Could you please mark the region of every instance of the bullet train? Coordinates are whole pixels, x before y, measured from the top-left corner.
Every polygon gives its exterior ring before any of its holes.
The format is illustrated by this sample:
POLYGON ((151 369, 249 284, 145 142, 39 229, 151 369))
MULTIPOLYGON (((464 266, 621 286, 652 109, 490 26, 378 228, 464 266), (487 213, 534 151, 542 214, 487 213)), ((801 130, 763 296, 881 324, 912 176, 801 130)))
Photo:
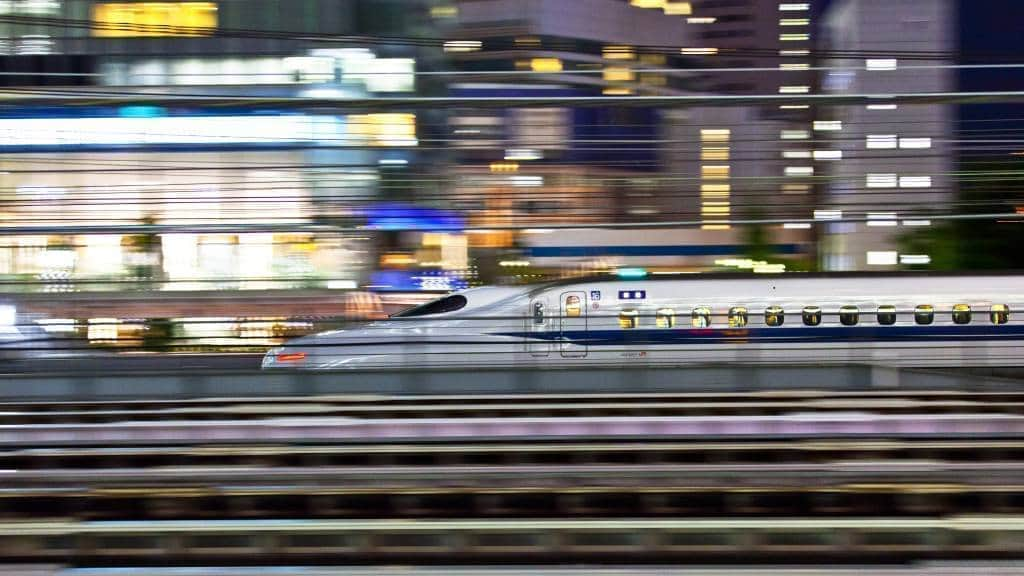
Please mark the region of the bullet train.
POLYGON ((304 337, 268 351, 263 360, 264 369, 330 370, 446 367, 687 365, 702 364, 838 364, 861 363, 908 367, 1007 367, 1024 365, 1024 313, 1024 275, 990 275, 980 276, 901 273, 880 275, 649 275, 589 277, 529 286, 475 288, 451 294, 394 315, 385 320, 304 337))

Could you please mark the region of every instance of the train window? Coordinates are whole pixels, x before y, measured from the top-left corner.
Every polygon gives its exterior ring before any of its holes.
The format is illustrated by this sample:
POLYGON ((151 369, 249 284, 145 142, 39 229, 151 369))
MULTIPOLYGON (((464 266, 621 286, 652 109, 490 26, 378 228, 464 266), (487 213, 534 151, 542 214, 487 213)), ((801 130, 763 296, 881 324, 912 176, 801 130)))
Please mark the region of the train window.
POLYGON ((952 317, 954 324, 969 324, 971 319, 971 309, 969 305, 965 304, 957 304, 953 306, 952 317))
POLYGON ((884 305, 877 308, 877 320, 880 325, 895 325, 897 317, 896 311, 896 307, 891 305, 884 305))
POLYGON ((748 310, 744 307, 732 307, 728 313, 728 323, 730 328, 739 328, 746 327, 748 322, 748 310))
POLYGON ((639 324, 639 318, 638 311, 634 309, 623 309, 619 314, 619 324, 622 329, 630 329, 637 328, 639 324))
POLYGON ((457 294, 448 296, 396 313, 391 317, 411 317, 453 312, 461 309, 465 307, 467 303, 466 297, 457 294))
POLYGON ((993 304, 990 309, 990 317, 992 324, 995 324, 999 325, 1008 323, 1009 319, 1009 307, 1004 304, 993 304))
POLYGON ((709 307, 701 306, 702 307, 697 307, 692 310, 691 319, 691 323, 692 327, 699 328, 709 327, 711 324, 711 311, 709 307))
POLYGON ((544 309, 545 307, 543 302, 534 302, 533 305, 532 312, 533 324, 538 325, 543 325, 545 322, 544 309))
POLYGON ((656 313, 656 326, 659 328, 674 328, 676 324, 676 318, 674 309, 668 308, 659 308, 656 313))
POLYGON ((919 325, 929 325, 933 323, 934 315, 934 309, 932 305, 919 305, 915 307, 915 323, 919 325))
POLYGON ((857 307, 848 305, 840 307, 839 315, 840 323, 845 326, 853 326, 857 324, 859 319, 859 311, 857 307))
POLYGON ((771 306, 766 309, 764 314, 765 320, 765 324, 769 326, 775 327, 783 325, 784 321, 784 311, 782 307, 778 306, 771 306))
POLYGON ((579 296, 574 295, 566 296, 565 305, 566 317, 581 317, 581 302, 579 296))
POLYGON ((808 326, 817 326, 820 324, 822 315, 820 307, 816 306, 806 306, 803 310, 802 315, 803 323, 808 326))

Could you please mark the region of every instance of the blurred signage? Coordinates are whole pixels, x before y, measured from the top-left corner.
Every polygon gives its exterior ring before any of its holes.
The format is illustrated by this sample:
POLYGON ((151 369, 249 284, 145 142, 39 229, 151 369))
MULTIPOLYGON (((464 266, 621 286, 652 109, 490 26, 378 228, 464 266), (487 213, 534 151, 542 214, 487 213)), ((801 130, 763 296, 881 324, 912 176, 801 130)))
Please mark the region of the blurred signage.
POLYGON ((469 286, 466 280, 451 273, 443 272, 432 273, 428 272, 405 270, 379 270, 370 273, 370 282, 368 287, 375 291, 449 291, 465 289, 469 286))
POLYGON ((213 2, 145 2, 143 3, 98 3, 93 6, 92 15, 92 35, 98 37, 157 37, 180 36, 211 36, 215 31, 218 23, 217 4, 213 2))

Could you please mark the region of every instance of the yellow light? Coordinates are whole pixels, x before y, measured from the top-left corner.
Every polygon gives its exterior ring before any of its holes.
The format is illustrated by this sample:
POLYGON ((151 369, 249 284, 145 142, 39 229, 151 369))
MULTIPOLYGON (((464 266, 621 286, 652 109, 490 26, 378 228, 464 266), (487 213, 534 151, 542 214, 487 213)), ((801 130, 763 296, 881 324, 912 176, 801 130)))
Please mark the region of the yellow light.
POLYGON ((805 18, 796 18, 794 19, 780 19, 779 23, 781 27, 782 26, 805 26, 810 24, 810 20, 805 18))
POLYGON ((701 196, 706 198, 717 197, 728 197, 731 190, 730 184, 701 184, 701 196))
POLYGON ((810 35, 806 33, 784 33, 779 35, 779 41, 805 41, 810 39, 810 35))
POLYGON ((519 164, 515 162, 495 162, 490 164, 490 171, 493 173, 501 173, 514 172, 518 171, 519 164))
POLYGON ((730 214, 730 207, 727 203, 725 206, 711 206, 704 204, 701 209, 702 215, 709 215, 722 216, 730 214))
POLYGON ((805 70, 809 69, 809 63, 784 63, 779 65, 779 68, 785 70, 805 70))
POLYGON ((659 9, 663 9, 667 3, 667 0, 630 0, 630 4, 637 7, 642 8, 659 9))
POLYGON ((726 142, 729 140, 731 133, 730 129, 701 129, 701 142, 726 142))
POLYGON ((415 258, 410 254, 404 253, 389 253, 381 256, 381 265, 387 265, 398 266, 415 264, 416 262, 415 258))
POLYGON ((603 79, 610 82, 631 81, 634 79, 635 75, 632 69, 623 67, 606 67, 603 71, 603 79))
POLYGON ((731 227, 727 224, 703 224, 701 227, 702 230, 727 230, 731 227))
POLYGON ((729 177, 730 169, 730 165, 701 165, 701 177, 707 179, 724 179, 729 177))
POLYGON ((619 60, 633 60, 635 57, 635 51, 633 47, 621 45, 605 46, 602 51, 602 57, 606 59, 619 60))
POLYGON ((804 194, 810 192, 810 185, 806 184, 784 184, 782 187, 782 193, 787 194, 804 194))
POLYGON ((478 40, 452 40, 443 43, 443 51, 451 53, 460 52, 472 52, 482 50, 482 42, 478 40))
POLYGON ((347 130, 351 135, 356 136, 373 146, 414 146, 418 144, 415 125, 415 114, 407 113, 373 113, 369 114, 353 115, 348 116, 347 130))
POLYGON ((669 15, 682 15, 687 16, 692 14, 692 4, 689 2, 666 2, 663 8, 664 14, 669 15))
POLYGON ((92 6, 92 35, 96 37, 139 37, 210 36, 215 32, 218 24, 217 5, 213 2, 146 2, 142 3, 100 3, 92 6))
POLYGON ((718 54, 718 48, 710 47, 691 47, 689 48, 681 48, 680 50, 681 54, 686 55, 713 55, 718 54))
POLYGON ((607 95, 630 95, 634 92, 628 88, 606 88, 602 90, 602 94, 607 95))
POLYGON ((557 58, 533 58, 530 62, 530 66, 532 71, 546 73, 559 72, 563 70, 563 65, 561 60, 557 58))
POLYGON ((440 6, 431 7, 430 12, 431 17, 436 18, 454 18, 458 16, 458 7, 454 5, 444 5, 440 6))
POLYGON ((642 54, 639 58, 640 62, 647 65, 651 65, 658 66, 666 64, 666 60, 665 55, 661 54, 642 54))
POLYGON ((706 148, 702 148, 701 153, 701 160, 710 160, 714 161, 729 160, 730 151, 730 147, 708 147, 706 148))

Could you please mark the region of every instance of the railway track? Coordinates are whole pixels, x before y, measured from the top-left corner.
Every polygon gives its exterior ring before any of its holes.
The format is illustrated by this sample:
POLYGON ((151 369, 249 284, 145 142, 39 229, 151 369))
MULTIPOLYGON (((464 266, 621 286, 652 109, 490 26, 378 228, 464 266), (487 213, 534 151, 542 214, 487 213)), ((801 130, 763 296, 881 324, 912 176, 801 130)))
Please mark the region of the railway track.
POLYGON ((944 414, 971 413, 1024 415, 1024 392, 881 391, 875 392, 815 392, 789 391, 774 393, 718 394, 528 394, 513 396, 483 395, 449 396, 361 396, 286 398, 213 398, 190 400, 81 402, 0 403, 0 425, 86 423, 103 423, 125 421, 151 422, 165 420, 260 420, 285 417, 337 417, 391 419, 606 416, 611 417, 678 416, 766 416, 805 412, 832 413, 856 410, 888 414, 944 414))

